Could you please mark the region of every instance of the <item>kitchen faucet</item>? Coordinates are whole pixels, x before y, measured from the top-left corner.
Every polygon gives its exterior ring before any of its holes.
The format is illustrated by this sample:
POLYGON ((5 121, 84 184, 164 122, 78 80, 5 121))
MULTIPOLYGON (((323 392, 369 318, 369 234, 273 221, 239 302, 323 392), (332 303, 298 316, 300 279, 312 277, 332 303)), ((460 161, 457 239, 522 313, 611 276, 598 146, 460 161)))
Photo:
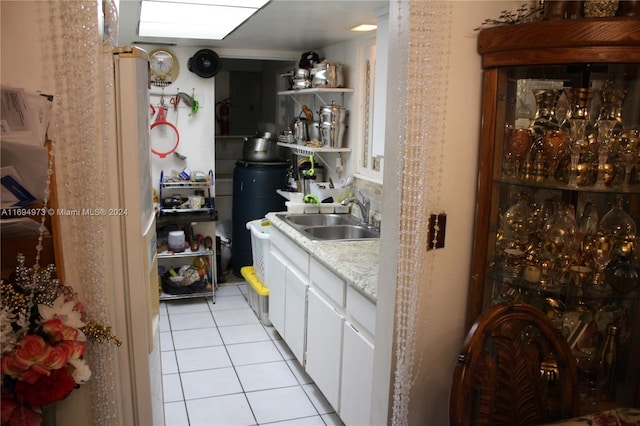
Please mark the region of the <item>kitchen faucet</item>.
POLYGON ((357 187, 356 192, 361 195, 362 201, 356 197, 350 197, 343 200, 340 204, 345 206, 351 203, 355 203, 360 208, 361 220, 361 224, 370 227, 369 222, 370 202, 369 198, 364 195, 357 187))

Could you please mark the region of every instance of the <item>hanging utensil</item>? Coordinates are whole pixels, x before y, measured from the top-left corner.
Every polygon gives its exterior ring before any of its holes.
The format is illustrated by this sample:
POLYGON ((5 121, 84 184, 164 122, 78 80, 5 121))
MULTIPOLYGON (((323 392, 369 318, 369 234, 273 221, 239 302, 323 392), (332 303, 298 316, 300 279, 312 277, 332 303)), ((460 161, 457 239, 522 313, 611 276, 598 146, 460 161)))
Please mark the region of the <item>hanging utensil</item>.
POLYGON ((189 114, 189 116, 193 116, 198 112, 199 108, 199 100, 198 102, 195 98, 195 94, 193 92, 190 98, 191 100, 191 111, 189 114))
POLYGON ((162 140, 166 140, 170 142, 166 145, 173 145, 168 151, 158 151, 151 147, 151 152, 157 155, 161 158, 166 158, 167 156, 175 151, 179 143, 179 133, 175 125, 168 121, 167 122, 166 115, 167 107, 161 104, 158 109, 158 113, 155 121, 151 124, 150 129, 151 142, 158 142, 162 140), (175 140, 172 142, 173 136, 175 136, 175 140))
POLYGON ((304 114, 306 118, 307 122, 312 122, 314 121, 313 116, 313 114, 309 107, 305 105, 302 105, 302 111, 304 114))
POLYGON ((177 96, 178 96, 187 107, 191 108, 193 105, 193 100, 191 96, 184 92, 178 92, 177 96))
POLYGON ((172 104, 175 113, 176 112, 181 99, 179 96, 175 96, 170 99, 171 106, 172 104))
POLYGON ((309 158, 310 163, 310 167, 306 174, 309 176, 314 176, 315 171, 314 166, 314 158, 312 154, 309 158))

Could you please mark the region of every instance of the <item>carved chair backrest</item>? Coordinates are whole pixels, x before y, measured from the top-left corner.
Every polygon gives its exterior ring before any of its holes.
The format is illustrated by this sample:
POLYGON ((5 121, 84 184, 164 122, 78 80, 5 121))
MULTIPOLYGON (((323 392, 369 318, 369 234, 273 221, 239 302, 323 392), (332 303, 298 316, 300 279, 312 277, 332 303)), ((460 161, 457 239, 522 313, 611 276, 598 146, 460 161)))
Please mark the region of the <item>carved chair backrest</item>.
POLYGON ((487 425, 535 425, 577 415, 578 401, 576 360, 564 338, 543 313, 532 305, 518 303, 495 305, 484 312, 475 322, 467 336, 454 373, 450 398, 450 426, 487 425))

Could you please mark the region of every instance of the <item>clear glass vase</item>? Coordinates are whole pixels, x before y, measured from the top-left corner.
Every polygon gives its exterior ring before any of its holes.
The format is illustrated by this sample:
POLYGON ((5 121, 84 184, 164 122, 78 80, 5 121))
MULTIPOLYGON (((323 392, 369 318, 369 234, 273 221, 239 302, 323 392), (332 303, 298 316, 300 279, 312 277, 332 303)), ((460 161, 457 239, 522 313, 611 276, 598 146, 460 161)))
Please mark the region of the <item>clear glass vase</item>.
POLYGON ((599 231, 606 235, 613 237, 618 240, 627 240, 634 239, 637 234, 637 228, 635 223, 631 216, 624 210, 624 202, 623 198, 617 198, 613 206, 602 218, 599 225, 599 231))
POLYGON ((570 136, 568 149, 570 153, 570 157, 571 161, 570 165, 569 186, 578 187, 577 178, 577 170, 581 155, 588 149, 589 143, 586 136, 590 113, 592 100, 596 90, 591 88, 565 88, 564 92, 569 104, 569 108, 567 118, 570 136))

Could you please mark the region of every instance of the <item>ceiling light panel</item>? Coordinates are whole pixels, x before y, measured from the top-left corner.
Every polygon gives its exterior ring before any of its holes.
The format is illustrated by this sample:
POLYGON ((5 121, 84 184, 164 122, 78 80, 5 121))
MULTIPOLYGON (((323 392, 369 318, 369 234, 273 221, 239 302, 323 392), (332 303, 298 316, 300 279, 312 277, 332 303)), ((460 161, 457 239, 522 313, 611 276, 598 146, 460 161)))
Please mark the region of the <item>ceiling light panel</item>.
POLYGON ((375 24, 362 24, 352 28, 351 29, 350 31, 359 32, 365 32, 372 31, 377 29, 377 25, 375 24))
POLYGON ((249 0, 244 2, 228 0, 199 0, 199 3, 190 3, 185 0, 143 0, 141 4, 141 12, 139 30, 139 36, 158 37, 193 38, 198 39, 213 39, 220 40, 245 21, 259 9, 255 6, 263 5, 269 1, 262 0, 249 0), (214 1, 218 3, 233 3, 233 6, 227 6, 212 4, 214 1), (243 7, 248 3, 253 7, 243 7))
POLYGON ((212 5, 221 6, 238 7, 242 7, 258 9, 264 6, 270 0, 143 0, 143 2, 150 1, 163 2, 184 3, 191 4, 212 5))

